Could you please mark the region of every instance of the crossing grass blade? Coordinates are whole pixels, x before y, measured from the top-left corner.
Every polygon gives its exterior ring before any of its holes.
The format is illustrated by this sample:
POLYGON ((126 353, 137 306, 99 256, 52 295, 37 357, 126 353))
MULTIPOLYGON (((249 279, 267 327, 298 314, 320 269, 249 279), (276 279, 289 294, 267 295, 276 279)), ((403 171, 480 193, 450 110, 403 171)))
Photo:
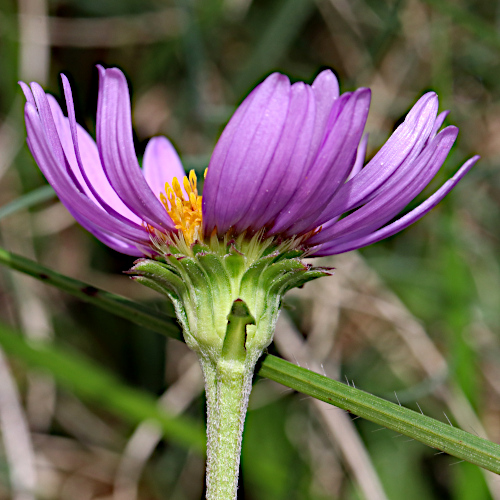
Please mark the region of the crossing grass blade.
MULTIPOLYGON (((491 442, 403 407, 300 367, 272 355, 268 355, 263 358, 258 374, 303 393, 331 404, 447 453, 496 473, 500 474, 500 445, 491 442)), ((167 315, 156 312, 147 307, 111 293, 100 290, 85 283, 62 275, 28 259, 0 249, 0 263, 25 273, 126 319, 172 338, 181 339, 181 334, 167 315)), ((8 352, 34 364, 56 371, 58 378, 69 385, 76 383, 71 373, 70 380, 64 380, 67 374, 60 366, 72 366, 61 353, 53 352, 46 347, 34 349, 13 339, 13 335, 1 330, 0 341, 8 352)), ((116 392, 111 401, 118 401, 123 411, 132 411, 132 418, 148 417, 147 412, 139 412, 134 408, 130 397, 120 400, 119 394, 130 395, 125 388, 101 374, 101 378, 106 381, 108 389, 103 392, 102 405, 111 404, 104 396, 116 392)), ((75 384, 75 390, 83 392, 88 391, 84 385, 75 384)), ((99 374, 91 386, 99 386, 99 374)))
POLYGON ((358 389, 328 378, 269 354, 263 361, 258 374, 282 384, 286 386, 340 408, 428 445, 432 447, 496 473, 500 475, 500 445, 494 443, 409 409, 387 401, 358 389))
POLYGON ((96 305, 101 308, 133 322, 169 337, 181 340, 182 336, 180 330, 170 317, 163 313, 121 296, 104 291, 81 281, 60 274, 34 261, 0 248, 0 263, 15 270, 20 271, 70 294, 86 302, 96 305))

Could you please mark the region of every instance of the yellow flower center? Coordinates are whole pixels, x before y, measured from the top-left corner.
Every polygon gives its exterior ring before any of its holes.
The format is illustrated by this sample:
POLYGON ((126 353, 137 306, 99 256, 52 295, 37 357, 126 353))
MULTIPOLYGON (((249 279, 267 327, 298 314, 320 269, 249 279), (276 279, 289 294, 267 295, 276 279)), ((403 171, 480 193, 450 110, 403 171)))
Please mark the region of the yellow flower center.
POLYGON ((197 178, 194 170, 191 170, 188 175, 182 179, 184 190, 182 190, 181 185, 177 177, 173 178, 171 187, 169 183, 165 183, 165 194, 161 193, 160 198, 167 212, 173 221, 177 229, 181 231, 187 244, 190 245, 196 240, 201 238, 202 212, 202 196, 198 195, 197 184, 197 178))

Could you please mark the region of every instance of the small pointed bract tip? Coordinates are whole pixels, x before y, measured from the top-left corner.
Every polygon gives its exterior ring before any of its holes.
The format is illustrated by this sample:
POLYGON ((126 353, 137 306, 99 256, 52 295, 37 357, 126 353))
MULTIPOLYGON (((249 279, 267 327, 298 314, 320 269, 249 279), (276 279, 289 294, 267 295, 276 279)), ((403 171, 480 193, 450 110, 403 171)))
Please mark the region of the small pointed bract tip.
POLYGON ((137 259, 132 263, 135 265, 140 263, 146 260, 149 260, 143 257, 141 257, 137 259))
POLYGON ((228 319, 232 317, 241 318, 246 318, 249 323, 247 324, 256 323, 245 301, 240 298, 233 301, 230 313, 229 312, 228 319))

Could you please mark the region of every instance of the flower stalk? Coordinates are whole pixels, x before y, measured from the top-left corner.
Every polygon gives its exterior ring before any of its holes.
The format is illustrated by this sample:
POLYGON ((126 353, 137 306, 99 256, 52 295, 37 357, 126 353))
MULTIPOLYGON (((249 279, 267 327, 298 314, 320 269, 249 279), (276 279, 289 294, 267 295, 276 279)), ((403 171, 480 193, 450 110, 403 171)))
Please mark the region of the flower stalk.
POLYGON ((250 394, 253 374, 256 360, 249 358, 245 347, 247 332, 247 325, 254 325, 255 321, 244 301, 239 299, 234 302, 228 317, 227 330, 221 357, 215 367, 210 361, 202 363, 206 383, 208 452, 207 467, 207 488, 206 499, 211 500, 231 500, 236 498, 243 428, 250 394))

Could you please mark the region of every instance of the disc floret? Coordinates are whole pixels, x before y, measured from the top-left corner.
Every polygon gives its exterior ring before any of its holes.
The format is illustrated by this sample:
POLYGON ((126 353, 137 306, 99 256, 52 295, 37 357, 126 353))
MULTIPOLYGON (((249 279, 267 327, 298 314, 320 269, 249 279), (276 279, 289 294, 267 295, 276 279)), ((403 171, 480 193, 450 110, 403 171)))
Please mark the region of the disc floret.
POLYGON ((197 178, 194 170, 190 170, 189 176, 184 176, 182 180, 184 191, 177 177, 174 177, 171 184, 165 183, 165 194, 160 193, 160 199, 175 225, 175 228, 181 232, 187 245, 191 245, 195 241, 201 237, 202 231, 202 196, 198 194, 197 183, 197 178))

